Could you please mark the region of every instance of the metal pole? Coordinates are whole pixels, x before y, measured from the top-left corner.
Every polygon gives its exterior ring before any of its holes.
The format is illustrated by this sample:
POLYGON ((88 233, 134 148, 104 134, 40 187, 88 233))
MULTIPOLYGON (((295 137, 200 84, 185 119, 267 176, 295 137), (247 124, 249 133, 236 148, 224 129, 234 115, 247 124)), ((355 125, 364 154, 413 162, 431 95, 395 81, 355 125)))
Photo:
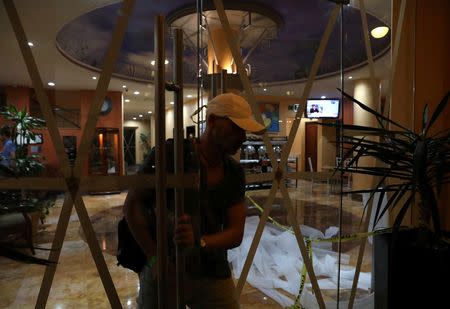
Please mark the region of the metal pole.
MULTIPOLYGON (((177 91, 174 92, 174 99, 175 103, 174 110, 175 123, 174 127, 175 155, 175 174, 179 179, 183 179, 184 169, 184 156, 183 145, 184 141, 183 120, 183 92, 182 88, 183 82, 183 35, 181 29, 176 29, 174 43, 174 50, 175 54, 173 68, 173 75, 174 83, 179 86, 177 91)), ((176 267, 177 275, 176 279, 177 307, 179 309, 185 309, 184 298, 184 283, 185 261, 183 254, 178 245, 176 247, 176 267)), ((178 218, 184 214, 184 187, 175 187, 175 217, 178 218)))
POLYGON ((214 59, 212 63, 213 65, 213 70, 211 76, 211 84, 210 88, 211 98, 212 99, 217 96, 217 84, 215 78, 215 73, 216 65, 214 59))
POLYGON ((167 273, 168 267, 167 254, 168 250, 167 245, 167 220, 166 197, 166 160, 165 137, 165 74, 164 65, 165 57, 164 34, 164 15, 157 15, 155 21, 154 53, 156 70, 155 79, 155 109, 156 115, 155 119, 156 137, 156 170, 155 174, 156 180, 157 228, 157 254, 158 276, 157 280, 158 290, 158 309, 168 309, 167 298, 168 294, 167 273))
POLYGON ((221 74, 221 92, 222 94, 226 93, 227 89, 227 71, 226 69, 222 69, 221 74))

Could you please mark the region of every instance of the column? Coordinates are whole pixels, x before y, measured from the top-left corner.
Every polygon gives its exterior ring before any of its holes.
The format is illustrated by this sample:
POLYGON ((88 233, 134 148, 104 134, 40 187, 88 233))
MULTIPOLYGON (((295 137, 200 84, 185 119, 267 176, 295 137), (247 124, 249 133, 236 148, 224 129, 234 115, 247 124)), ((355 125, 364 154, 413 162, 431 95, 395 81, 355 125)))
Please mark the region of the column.
MULTIPOLYGON (((355 80, 354 93, 354 98, 363 103, 372 109, 377 110, 379 105, 378 102, 374 102, 370 79, 361 79, 355 80)), ((375 117, 371 114, 363 110, 355 104, 354 107, 353 123, 357 125, 373 127, 377 127, 377 122, 375 117)), ((353 173, 352 190, 359 190, 368 189, 372 187, 373 180, 373 176, 353 173)), ((370 157, 364 157, 359 160, 358 166, 375 166, 376 159, 370 157)), ((377 80, 377 85, 378 97, 380 97, 380 82, 377 80)), ((376 137, 369 137, 372 139, 376 137)))

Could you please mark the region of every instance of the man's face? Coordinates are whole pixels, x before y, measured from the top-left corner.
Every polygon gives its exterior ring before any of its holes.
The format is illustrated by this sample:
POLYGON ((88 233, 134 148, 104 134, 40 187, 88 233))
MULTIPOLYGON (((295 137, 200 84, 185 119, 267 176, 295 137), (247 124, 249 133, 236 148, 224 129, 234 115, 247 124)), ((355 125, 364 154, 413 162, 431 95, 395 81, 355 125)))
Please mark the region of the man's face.
POLYGON ((220 151, 226 154, 231 155, 235 154, 242 144, 246 139, 245 131, 232 122, 231 120, 225 117, 219 117, 215 116, 213 121, 212 134, 214 141, 215 145, 219 148, 220 151))

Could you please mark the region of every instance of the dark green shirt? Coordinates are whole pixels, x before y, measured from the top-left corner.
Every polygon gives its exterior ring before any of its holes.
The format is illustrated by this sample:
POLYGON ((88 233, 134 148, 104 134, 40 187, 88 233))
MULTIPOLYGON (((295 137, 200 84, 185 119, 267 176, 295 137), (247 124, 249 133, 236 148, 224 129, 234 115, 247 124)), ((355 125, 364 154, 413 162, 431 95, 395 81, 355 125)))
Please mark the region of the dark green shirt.
MULTIPOLYGON (((184 207, 185 213, 190 215, 196 239, 203 235, 213 234, 222 231, 226 220, 226 213, 228 208, 244 200, 245 194, 245 175, 242 166, 229 156, 223 156, 224 177, 212 187, 207 188, 204 168, 196 151, 193 143, 189 140, 184 140, 184 173, 199 173, 201 181, 198 189, 184 189, 184 207)), ((228 263, 226 250, 220 250, 213 252, 206 252, 199 250, 193 250, 186 258, 186 271, 194 276, 214 278, 229 278, 231 274, 228 263)), ((175 212, 174 189, 167 189, 168 235, 168 253, 170 261, 175 262, 175 247, 173 241, 173 234, 175 223, 175 212)), ((143 205, 153 238, 156 242, 156 198, 154 189, 149 189, 144 192, 144 201, 143 205)), ((151 174, 155 172, 155 148, 145 159, 139 171, 140 174, 151 174)), ((173 159, 174 147, 173 138, 166 141, 167 167, 167 173, 174 173, 174 163, 173 159)))

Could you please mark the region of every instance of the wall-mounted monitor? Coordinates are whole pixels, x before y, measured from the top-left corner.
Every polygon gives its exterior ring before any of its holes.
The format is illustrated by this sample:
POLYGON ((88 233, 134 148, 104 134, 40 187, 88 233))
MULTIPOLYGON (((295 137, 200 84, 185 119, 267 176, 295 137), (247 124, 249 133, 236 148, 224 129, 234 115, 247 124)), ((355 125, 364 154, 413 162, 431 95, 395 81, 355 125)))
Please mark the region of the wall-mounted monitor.
POLYGON ((338 118, 339 114, 340 99, 308 99, 306 106, 306 114, 307 118, 338 118))

